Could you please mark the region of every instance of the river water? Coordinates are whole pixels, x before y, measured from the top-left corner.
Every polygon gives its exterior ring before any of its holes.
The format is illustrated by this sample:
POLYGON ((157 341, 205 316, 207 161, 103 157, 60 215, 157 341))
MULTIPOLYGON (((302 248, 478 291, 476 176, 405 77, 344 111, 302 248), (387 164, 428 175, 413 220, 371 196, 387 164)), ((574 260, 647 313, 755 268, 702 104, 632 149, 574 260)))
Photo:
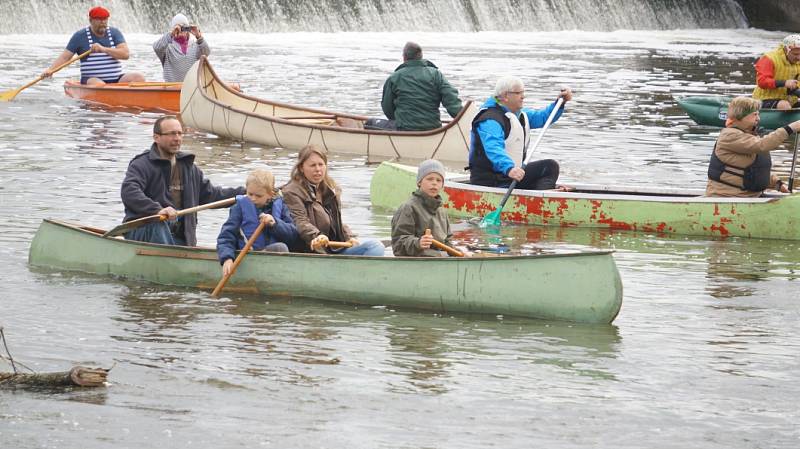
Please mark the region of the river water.
MULTIPOLYGON (((201 292, 28 267, 28 246, 42 218, 53 217, 110 229, 123 217, 118 189, 129 159, 149 146, 155 114, 102 110, 64 97, 60 82, 78 72, 71 68, 22 92, 14 102, 0 104, 0 251, 4 265, 0 279, 0 320, 13 358, 39 372, 64 371, 74 364, 113 367, 108 388, 54 392, 0 391, 0 443, 7 448, 193 447, 396 448, 534 447, 569 448, 794 448, 800 445, 798 388, 800 243, 741 239, 715 240, 615 232, 504 226, 503 236, 513 247, 613 248, 625 288, 623 308, 614 325, 592 326, 501 317, 441 316, 415 311, 231 295, 218 301, 201 292)), ((689 94, 739 94, 751 90, 754 58, 783 38, 782 34, 739 29, 731 30, 506 33, 358 33, 208 34, 214 67, 224 79, 238 82, 249 95, 378 116, 382 81, 397 65, 404 41, 415 38, 465 98, 484 100, 500 73, 514 73, 525 79, 528 106, 544 106, 563 84, 574 88, 575 100, 538 147, 539 156, 559 159, 563 181, 703 188, 707 161, 717 130, 694 125, 677 106, 673 97, 689 94)), ((193 131, 183 141, 209 178, 220 185, 239 185, 252 168, 268 165, 285 182, 296 152, 252 146, 193 131)), ((387 238, 391 211, 370 209, 368 184, 374 168, 361 158, 333 155, 329 170, 345 190, 345 220, 364 237, 387 238)), ((32 80, 63 49, 67 35, 0 35, 0 90, 12 89, 32 80)), ((161 72, 149 48, 156 35, 128 34, 133 56, 126 65, 158 81, 161 72)), ((199 243, 211 246, 226 212, 212 211, 200 213, 199 243)), ((461 238, 484 238, 474 226, 457 224, 461 238)), ((0 359, 0 372, 12 369, 0 359)))

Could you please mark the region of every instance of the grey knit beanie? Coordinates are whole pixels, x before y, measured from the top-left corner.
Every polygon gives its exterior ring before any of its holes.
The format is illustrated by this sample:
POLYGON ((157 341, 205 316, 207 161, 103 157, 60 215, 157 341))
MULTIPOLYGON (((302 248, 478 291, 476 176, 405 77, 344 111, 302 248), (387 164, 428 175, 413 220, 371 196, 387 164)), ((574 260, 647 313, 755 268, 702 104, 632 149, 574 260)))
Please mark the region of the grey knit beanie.
POLYGON ((437 173, 441 175, 444 180, 445 176, 445 169, 443 165, 438 161, 433 159, 429 159, 422 162, 419 166, 417 176, 417 184, 419 184, 425 176, 431 173, 437 173))

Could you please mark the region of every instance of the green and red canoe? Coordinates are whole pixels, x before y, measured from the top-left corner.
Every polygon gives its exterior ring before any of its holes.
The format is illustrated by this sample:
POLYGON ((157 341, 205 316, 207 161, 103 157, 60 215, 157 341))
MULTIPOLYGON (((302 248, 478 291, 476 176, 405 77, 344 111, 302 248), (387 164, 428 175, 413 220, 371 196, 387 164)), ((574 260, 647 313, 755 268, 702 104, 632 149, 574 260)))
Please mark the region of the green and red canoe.
MULTIPOLYGON (((676 99, 677 103, 686 111, 690 118, 700 125, 720 127, 724 127, 727 116, 728 105, 733 97, 723 96, 691 96, 676 99)), ((760 121, 759 126, 769 130, 776 129, 795 121, 800 120, 800 109, 793 109, 786 111, 782 111, 766 109, 760 110, 760 121)))
MULTIPOLYGON (((509 222, 549 226, 599 228, 668 234, 800 240, 800 194, 782 194, 777 192, 758 198, 729 198, 705 197, 702 189, 650 189, 646 191, 630 187, 613 187, 593 185, 572 185, 576 189, 572 192, 515 190, 502 212, 501 219, 509 222)), ((507 189, 483 187, 468 184, 468 176, 448 174, 443 195, 448 214, 453 217, 466 219, 483 216, 495 210, 507 189)), ((408 199, 411 192, 416 189, 416 168, 393 163, 384 162, 376 170, 371 181, 371 201, 374 206, 395 209, 408 199)))
MULTIPOLYGON (((287 253, 270 253, 258 251, 248 255, 228 283, 224 292, 245 292, 273 297, 310 298, 376 306, 392 306, 446 313, 455 312, 514 316, 588 323, 611 323, 619 312, 622 301, 622 284, 611 251, 598 251, 468 258, 376 257, 287 253)), ((181 247, 145 243, 103 236, 104 230, 52 220, 43 220, 31 244, 28 262, 34 266, 112 276, 161 284, 212 290, 220 279, 221 271, 215 248, 181 247)))

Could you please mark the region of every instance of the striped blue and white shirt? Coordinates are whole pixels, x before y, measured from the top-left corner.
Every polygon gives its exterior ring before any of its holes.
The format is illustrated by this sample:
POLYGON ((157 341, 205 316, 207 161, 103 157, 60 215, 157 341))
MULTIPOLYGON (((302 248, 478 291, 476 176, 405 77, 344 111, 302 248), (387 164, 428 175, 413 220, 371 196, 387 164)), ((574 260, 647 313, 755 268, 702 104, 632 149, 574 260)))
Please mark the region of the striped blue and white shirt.
MULTIPOLYGON (((123 74, 121 62, 107 54, 103 53, 92 53, 85 58, 81 60, 81 77, 83 83, 87 78, 95 77, 107 82, 117 82, 123 74)), ((114 48, 118 45, 125 42, 125 40, 121 32, 116 28, 108 27, 105 36, 99 37, 93 34, 90 28, 87 27, 74 33, 67 46, 66 49, 76 54, 80 54, 88 50, 93 43, 99 43, 105 47, 114 48)))

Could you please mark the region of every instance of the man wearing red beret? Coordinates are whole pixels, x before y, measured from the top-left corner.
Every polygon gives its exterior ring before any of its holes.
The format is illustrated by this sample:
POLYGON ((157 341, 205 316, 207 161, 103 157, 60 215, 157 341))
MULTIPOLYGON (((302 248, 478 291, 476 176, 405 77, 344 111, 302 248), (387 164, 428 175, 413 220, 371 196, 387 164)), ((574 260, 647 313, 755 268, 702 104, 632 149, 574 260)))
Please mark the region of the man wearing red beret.
POLYGON ((81 60, 81 83, 96 86, 108 83, 129 82, 140 82, 145 80, 144 75, 137 72, 123 73, 120 60, 127 60, 129 56, 129 49, 121 32, 116 28, 108 27, 109 10, 97 5, 89 10, 89 26, 74 33, 66 48, 47 70, 42 73, 45 78, 51 76, 55 68, 68 61, 76 54, 81 54, 91 49, 92 51, 88 56, 81 60))

